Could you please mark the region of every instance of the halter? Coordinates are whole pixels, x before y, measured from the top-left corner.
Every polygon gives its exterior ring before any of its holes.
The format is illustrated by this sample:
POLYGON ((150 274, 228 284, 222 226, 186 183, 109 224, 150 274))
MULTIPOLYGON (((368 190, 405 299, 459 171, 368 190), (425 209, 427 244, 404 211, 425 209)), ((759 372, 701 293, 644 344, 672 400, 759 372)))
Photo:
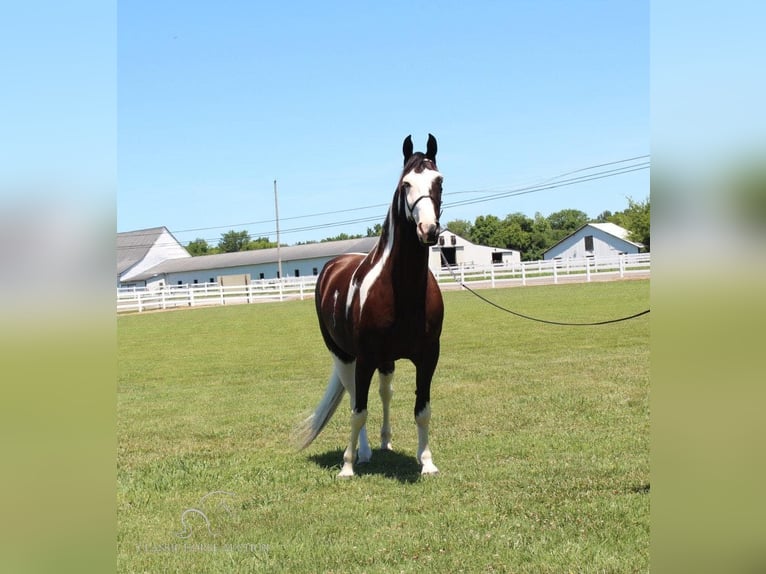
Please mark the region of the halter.
MULTIPOLYGON (((436 210, 436 200, 429 194, 420 195, 410 206, 407 201, 406 194, 404 195, 403 200, 408 212, 407 215, 407 220, 414 221, 413 217, 413 213, 415 208, 420 201, 424 199, 430 199, 433 204, 435 212, 436 210)), ((440 208, 437 218, 437 226, 443 212, 440 208)))

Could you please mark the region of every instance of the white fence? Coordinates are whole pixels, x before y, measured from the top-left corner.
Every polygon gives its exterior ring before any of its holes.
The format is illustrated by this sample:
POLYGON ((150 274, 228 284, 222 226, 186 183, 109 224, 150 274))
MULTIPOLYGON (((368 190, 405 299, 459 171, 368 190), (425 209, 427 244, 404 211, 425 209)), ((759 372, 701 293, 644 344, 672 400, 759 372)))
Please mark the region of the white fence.
MULTIPOLYGON (((509 263, 486 266, 456 266, 449 269, 444 267, 435 274, 442 289, 460 289, 460 282, 476 288, 519 286, 571 282, 585 282, 650 276, 650 253, 633 255, 622 255, 609 258, 595 258, 509 263)), ((233 286, 222 286, 217 283, 170 286, 159 289, 133 288, 118 288, 116 304, 118 313, 203 306, 251 303, 262 301, 280 301, 312 297, 317 276, 276 280, 253 280, 249 285, 233 286)))

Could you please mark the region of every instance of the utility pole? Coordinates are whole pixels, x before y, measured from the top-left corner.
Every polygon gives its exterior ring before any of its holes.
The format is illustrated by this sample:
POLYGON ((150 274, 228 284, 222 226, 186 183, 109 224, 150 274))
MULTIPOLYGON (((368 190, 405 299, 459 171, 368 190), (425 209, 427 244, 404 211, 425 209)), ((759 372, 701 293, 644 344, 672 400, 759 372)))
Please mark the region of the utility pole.
POLYGON ((280 245, 280 238, 279 215, 278 207, 277 188, 277 181, 275 178, 274 183, 274 198, 275 204, 276 226, 277 255, 278 261, 278 278, 282 279, 282 267, 280 245))

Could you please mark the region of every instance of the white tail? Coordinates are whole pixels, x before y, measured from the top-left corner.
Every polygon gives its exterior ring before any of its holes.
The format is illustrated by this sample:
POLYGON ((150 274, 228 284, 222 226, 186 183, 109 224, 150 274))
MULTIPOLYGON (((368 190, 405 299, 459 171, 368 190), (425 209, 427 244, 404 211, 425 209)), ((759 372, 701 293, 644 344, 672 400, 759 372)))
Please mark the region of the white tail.
POLYGON ((311 444, 331 419, 342 399, 345 390, 336 368, 333 371, 324 394, 319 404, 312 415, 305 419, 297 428, 295 432, 297 447, 302 450, 311 444))

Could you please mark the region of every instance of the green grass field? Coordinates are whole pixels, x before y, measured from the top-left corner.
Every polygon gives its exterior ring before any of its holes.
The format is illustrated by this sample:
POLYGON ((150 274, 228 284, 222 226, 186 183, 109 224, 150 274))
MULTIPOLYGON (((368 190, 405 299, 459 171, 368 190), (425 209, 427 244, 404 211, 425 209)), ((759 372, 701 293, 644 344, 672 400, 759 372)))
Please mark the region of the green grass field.
MULTIPOLYGON (((648 572, 649 539, 649 317, 598 327, 554 327, 522 320, 501 312, 465 292, 447 292, 441 359, 432 386, 431 446, 440 475, 421 478, 415 456, 417 441, 413 417, 414 369, 408 362, 398 362, 392 411, 394 453, 379 451, 380 403, 376 388, 370 394, 369 432, 373 448, 373 462, 356 466, 356 478, 336 481, 348 432, 347 401, 311 447, 299 453, 292 448, 291 431, 319 402, 332 364, 321 340, 311 301, 229 306, 118 317, 118 572, 552 572, 648 572)), ((594 321, 632 314, 649 306, 649 282, 629 281, 487 290, 481 293, 500 304, 524 313, 560 321, 594 321)))

